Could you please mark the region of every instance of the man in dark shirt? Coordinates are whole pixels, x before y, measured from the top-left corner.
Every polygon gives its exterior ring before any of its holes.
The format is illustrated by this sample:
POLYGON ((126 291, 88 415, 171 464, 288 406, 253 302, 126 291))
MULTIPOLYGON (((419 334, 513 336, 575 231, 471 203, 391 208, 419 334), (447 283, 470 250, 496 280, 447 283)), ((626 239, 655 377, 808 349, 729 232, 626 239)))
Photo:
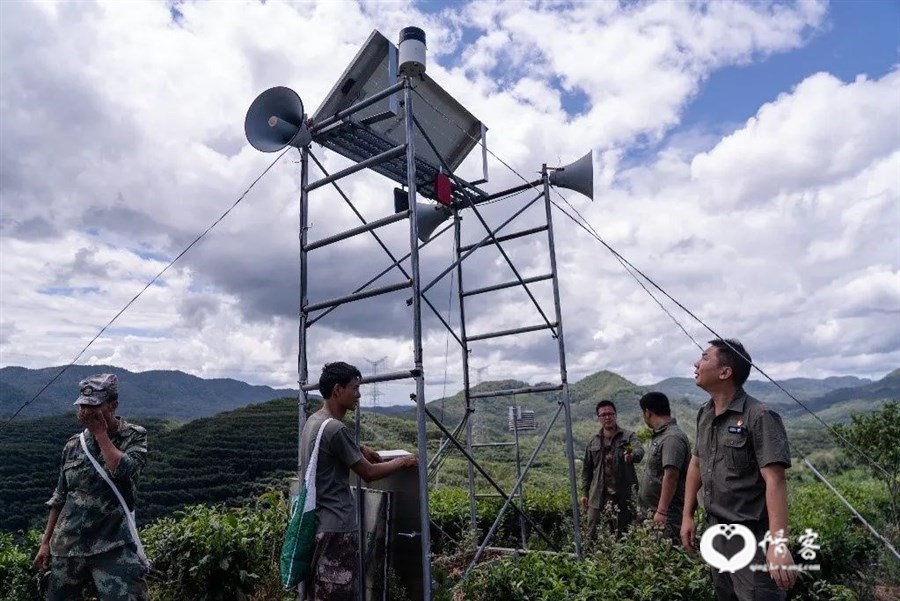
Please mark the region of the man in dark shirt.
POLYGON ((309 596, 312 601, 356 601, 358 596, 359 576, 357 568, 358 533, 356 503, 350 490, 349 473, 350 468, 368 483, 379 480, 403 468, 418 466, 418 459, 414 454, 384 462, 371 448, 357 446, 342 420, 347 412, 355 410, 360 396, 359 390, 361 375, 357 367, 341 362, 333 362, 324 366, 319 382, 319 390, 325 400, 321 409, 307 419, 301 437, 301 458, 304 472, 320 428, 324 426, 316 469, 316 506, 317 524, 309 596))
MULTIPOLYGON (((146 579, 147 568, 137 551, 123 508, 109 485, 97 472, 83 450, 78 435, 74 435, 65 443, 57 486, 47 504, 50 508, 48 522, 33 564, 41 571, 50 570, 46 600, 51 601, 66 601, 79 598, 92 580, 101 601, 124 599, 140 601, 149 599, 146 579)), ((146 461, 147 437, 146 430, 115 415, 118 404, 117 377, 113 374, 100 374, 80 381, 80 394, 75 403, 78 408, 78 419, 86 427, 85 442, 90 452, 117 488, 132 512, 135 506, 137 481, 146 461)))
POLYGON ((655 526, 661 530, 663 534, 677 543, 680 539, 680 531, 684 500, 684 490, 688 464, 690 457, 690 447, 687 437, 671 415, 670 403, 665 394, 658 392, 651 392, 644 395, 639 402, 646 425, 653 431, 640 490, 640 504, 643 510, 648 513, 655 526))
POLYGON ((583 496, 581 501, 588 514, 588 539, 594 538, 599 521, 607 505, 611 505, 615 514, 609 529, 621 535, 634 520, 637 489, 637 478, 634 465, 640 462, 644 455, 644 449, 634 432, 620 428, 617 423, 615 404, 609 400, 601 400, 595 408, 601 430, 587 441, 583 464, 582 479, 583 496))
MULTIPOLYGON (((696 445, 688 470, 681 536, 684 546, 693 553, 695 541, 694 513, 702 484, 702 500, 710 525, 739 524, 750 529, 758 541, 781 539, 788 538, 788 509, 785 471, 791 464, 787 436, 780 416, 742 389, 752 367, 750 356, 738 340, 712 340, 695 366, 695 383, 711 395, 709 402, 698 412, 696 445)), ((760 546, 751 564, 766 564, 768 571, 752 571, 749 566, 732 573, 712 569, 714 587, 718 601, 781 601, 796 579, 792 557, 785 544, 768 544, 764 554, 760 546)))

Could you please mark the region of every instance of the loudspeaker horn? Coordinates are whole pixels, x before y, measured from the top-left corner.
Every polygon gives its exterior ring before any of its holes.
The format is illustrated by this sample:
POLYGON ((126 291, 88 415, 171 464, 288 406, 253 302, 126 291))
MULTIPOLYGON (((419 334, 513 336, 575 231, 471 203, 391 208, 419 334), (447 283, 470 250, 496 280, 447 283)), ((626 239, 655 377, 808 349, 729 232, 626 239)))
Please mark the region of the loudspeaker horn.
POLYGON ((593 201, 593 152, 592 150, 576 161, 560 169, 553 171, 549 174, 549 181, 552 185, 576 191, 588 197, 593 201))
POLYGON ((446 207, 441 205, 436 205, 416 203, 417 229, 418 238, 423 242, 427 242, 436 228, 452 216, 452 211, 446 207))
POLYGON ((248 109, 245 120, 245 133, 248 140, 253 147, 263 152, 276 152, 289 145, 298 148, 308 145, 311 140, 311 135, 305 123, 303 104, 296 92, 286 87, 278 86, 266 90, 256 98, 248 109))

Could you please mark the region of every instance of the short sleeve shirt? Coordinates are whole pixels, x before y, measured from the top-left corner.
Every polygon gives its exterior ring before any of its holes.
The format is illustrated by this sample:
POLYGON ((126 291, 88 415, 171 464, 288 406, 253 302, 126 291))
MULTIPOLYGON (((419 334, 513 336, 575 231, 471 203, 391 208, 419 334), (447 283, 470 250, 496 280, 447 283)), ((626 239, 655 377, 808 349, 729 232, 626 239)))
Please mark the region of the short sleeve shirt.
POLYGON ((723 413, 717 416, 712 399, 697 413, 697 436, 694 454, 698 457, 702 480, 701 499, 708 514, 720 523, 767 523, 768 518, 765 500, 766 486, 759 469, 774 464, 791 465, 788 440, 781 417, 762 403, 739 389, 723 413))
POLYGON ((679 469, 679 476, 676 489, 669 506, 668 513, 671 519, 680 518, 684 502, 684 494, 687 469, 690 458, 690 445, 687 437, 673 418, 670 422, 654 430, 650 443, 640 489, 641 507, 656 510, 662 490, 662 482, 666 466, 679 469))
MULTIPOLYGON (((85 454, 77 434, 69 439, 63 449, 58 483, 47 505, 61 510, 50 541, 51 555, 59 557, 85 557, 105 552, 132 542, 124 512, 113 491, 97 472, 85 454)), ((135 508, 137 481, 146 461, 147 449, 147 435, 145 429, 119 418, 119 429, 109 437, 114 446, 124 453, 116 469, 111 471, 106 464, 96 440, 90 432, 85 432, 86 444, 91 454, 117 487, 131 510, 135 508)))
MULTIPOLYGON (((355 532, 357 528, 357 514, 356 503, 350 489, 349 480, 349 468, 363 457, 360 450, 351 437, 348 429, 340 420, 332 419, 326 426, 321 439, 316 474, 317 512, 317 532, 355 532)), ((301 439, 302 457, 301 462, 305 472, 319 430, 325 420, 334 417, 324 408, 309 417, 304 427, 301 439)))

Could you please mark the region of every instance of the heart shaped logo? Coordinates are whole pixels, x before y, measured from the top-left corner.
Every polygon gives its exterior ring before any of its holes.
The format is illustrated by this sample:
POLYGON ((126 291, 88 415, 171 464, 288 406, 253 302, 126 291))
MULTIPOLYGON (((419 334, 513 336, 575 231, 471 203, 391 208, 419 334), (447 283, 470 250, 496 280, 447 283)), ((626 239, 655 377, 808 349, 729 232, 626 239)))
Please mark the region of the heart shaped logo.
POLYGON ((721 573, 726 572, 733 573, 748 566, 755 556, 756 548, 756 540, 751 530, 745 526, 738 524, 716 524, 706 530, 700 540, 700 554, 707 563, 721 573), (725 555, 713 546, 714 541, 720 536, 724 538, 726 543, 730 543, 734 539, 734 543, 727 545, 736 549, 739 542, 744 545, 731 554, 725 555))

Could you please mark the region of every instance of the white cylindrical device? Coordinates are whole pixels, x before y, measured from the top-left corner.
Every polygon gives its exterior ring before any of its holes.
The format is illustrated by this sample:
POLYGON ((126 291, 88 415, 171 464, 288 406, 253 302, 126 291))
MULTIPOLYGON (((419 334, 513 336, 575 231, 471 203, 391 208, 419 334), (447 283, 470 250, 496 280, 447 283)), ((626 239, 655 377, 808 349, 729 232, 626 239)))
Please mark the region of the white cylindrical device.
POLYGON ((426 68, 426 40, 425 33, 422 29, 415 27, 407 27, 400 31, 398 50, 399 73, 406 76, 418 76, 425 72, 426 68))

